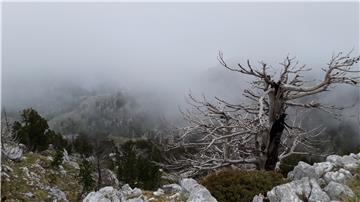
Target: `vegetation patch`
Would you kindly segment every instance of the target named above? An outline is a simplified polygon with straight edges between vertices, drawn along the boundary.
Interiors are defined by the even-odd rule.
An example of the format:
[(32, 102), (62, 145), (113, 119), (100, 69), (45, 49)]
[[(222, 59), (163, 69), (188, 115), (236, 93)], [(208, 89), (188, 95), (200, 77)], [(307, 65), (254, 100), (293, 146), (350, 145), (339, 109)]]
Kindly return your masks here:
[(245, 202), (252, 201), (253, 197), (261, 192), (264, 195), (275, 186), (285, 183), (282, 175), (271, 171), (263, 171), (253, 170), (249, 171), (243, 170), (235, 170), (227, 169), (216, 173), (211, 174), (202, 179), (201, 183), (204, 185), (219, 202)]
[[(51, 201), (51, 195), (44, 187), (56, 188), (63, 191), (69, 201), (77, 201), (81, 187), (77, 181), (78, 171), (75, 169), (68, 169), (64, 165), (64, 171), (67, 174), (62, 174), (59, 170), (52, 167), (51, 165), (52, 161), (51, 158), (42, 155), (38, 153), (29, 153), (23, 156), (25, 157), (19, 162), (15, 162), (8, 160), (4, 160), (2, 164), (11, 168), (12, 172), (6, 173), (10, 176), (10, 180), (2, 180), (1, 187), (2, 201)], [(30, 179), (26, 173), (26, 167), (31, 176)]]
[(356, 171), (354, 178), (347, 182), (347, 184), (351, 190), (355, 193), (355, 197), (353, 198), (346, 199), (345, 202), (356, 202), (360, 201), (360, 166)]

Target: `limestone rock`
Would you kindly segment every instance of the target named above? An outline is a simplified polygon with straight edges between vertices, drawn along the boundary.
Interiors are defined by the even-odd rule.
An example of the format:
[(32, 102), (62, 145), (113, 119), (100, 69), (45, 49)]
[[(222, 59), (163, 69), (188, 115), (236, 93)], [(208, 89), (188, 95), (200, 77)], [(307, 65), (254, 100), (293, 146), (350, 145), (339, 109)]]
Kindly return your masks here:
[(264, 196), (262, 194), (258, 194), (260, 195), (256, 195), (253, 199), (252, 202), (263, 202), (264, 200)]
[(126, 198), (131, 198), (138, 197), (142, 195), (142, 191), (140, 189), (136, 188), (132, 189), (128, 184), (126, 184), (122, 186), (121, 191)]
[(327, 163), (328, 162), (331, 162), (335, 164), (336, 166), (345, 168), (345, 169), (350, 170), (357, 169), (355, 168), (359, 167), (360, 162), (353, 156), (355, 155), (347, 155), (340, 157), (342, 156), (335, 155), (331, 155), (326, 158)]
[[(295, 165), (293, 172), (292, 170), (288, 176), (289, 178), (295, 180), (299, 180), (303, 178), (303, 177), (316, 178), (316, 179), (319, 178), (319, 175), (315, 172), (315, 168), (312, 166), (304, 162), (300, 161), (296, 167)], [(320, 172), (319, 170), (318, 172)]]
[(156, 196), (159, 196), (164, 195), (164, 190), (163, 190), (159, 188), (157, 191), (156, 191), (152, 193)]
[(103, 188), (102, 187), (99, 191), (90, 193), (84, 198), (83, 202), (121, 202), (122, 197), (123, 197), (121, 192), (113, 188), (113, 187), (108, 186)]
[(7, 158), (11, 160), (17, 161), (20, 160), (23, 155), (23, 148), (19, 145), (12, 144), (8, 144), (4, 143), (2, 146), (1, 151), (2, 149), (2, 154)]
[(355, 195), (351, 189), (348, 186), (332, 181), (324, 188), (324, 190), (329, 196), (331, 200), (337, 200), (341, 201), (346, 198), (349, 197), (351, 198), (355, 196)]
[(182, 191), (182, 187), (180, 185), (176, 184), (165, 184), (167, 185), (163, 185), (162, 188), (166, 194), (170, 194), (177, 193)]
[(300, 202), (302, 201), (297, 195), (289, 183), (281, 185), (275, 187), (270, 191), (267, 192), (267, 196), (270, 202)]
[(102, 178), (102, 186), (110, 186), (117, 187), (119, 186), (119, 182), (116, 176), (113, 172), (114, 171), (112, 171), (108, 169), (103, 169), (101, 170)]
[(51, 197), (53, 200), (54, 201), (62, 201), (66, 202), (68, 201), (66, 197), (66, 194), (64, 192), (57, 188), (51, 187), (50, 187), (46, 189), (51, 196)]
[(329, 202), (330, 200), (329, 196), (323, 191), (321, 189), (315, 178), (304, 177), (300, 180), (296, 180), (285, 184), (274, 187), (271, 191), (267, 192), (267, 196), (270, 202), (287, 202), (295, 201), (324, 202)]
[(337, 171), (332, 172), (328, 172), (324, 175), (323, 179), (328, 183), (331, 181), (332, 181), (340, 183), (344, 183), (349, 179), (353, 177), (351, 173), (349, 171), (342, 168)]
[(331, 162), (321, 162), (319, 163), (314, 163), (313, 167), (315, 168), (315, 172), (317, 176), (321, 177), (326, 173), (332, 171), (335, 165)]
[(181, 186), (187, 194), (189, 196), (187, 202), (217, 202), (217, 201), (205, 187), (199, 184), (196, 180), (189, 178), (185, 178), (179, 181)]
[(323, 191), (315, 179), (310, 179), (310, 183), (311, 189), (310, 197), (308, 198), (308, 202), (328, 202), (330, 201), (330, 197)]

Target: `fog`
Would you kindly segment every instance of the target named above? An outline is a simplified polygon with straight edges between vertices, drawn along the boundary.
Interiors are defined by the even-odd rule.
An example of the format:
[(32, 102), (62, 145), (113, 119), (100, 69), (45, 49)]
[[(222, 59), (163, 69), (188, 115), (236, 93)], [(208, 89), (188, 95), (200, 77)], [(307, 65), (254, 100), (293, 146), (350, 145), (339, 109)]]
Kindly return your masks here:
[(226, 59), (232, 62), (239, 62), (250, 59), (256, 62), (262, 60), (276, 67), (286, 55), (296, 56), (303, 63), (318, 70), (326, 64), (334, 52), (354, 50), (354, 54), (359, 54), (359, 2), (332, 3), (328, 2), (318, 3), (259, 3), (251, 3), (239, 2), (237, 3), (3, 3), (2, 14), (2, 106), (18, 110), (29, 105), (38, 105), (49, 96), (55, 96), (59, 86), (78, 86), (88, 89), (96, 89), (105, 86), (115, 89), (142, 94), (142, 100), (151, 100), (162, 105), (155, 107), (165, 111), (169, 109), (177, 110), (176, 106), (184, 102), (184, 96), (191, 90), (196, 94), (204, 93), (212, 96), (216, 94), (227, 97), (240, 96), (243, 78), (220, 67), (217, 60), (217, 54), (220, 49), (224, 54)]

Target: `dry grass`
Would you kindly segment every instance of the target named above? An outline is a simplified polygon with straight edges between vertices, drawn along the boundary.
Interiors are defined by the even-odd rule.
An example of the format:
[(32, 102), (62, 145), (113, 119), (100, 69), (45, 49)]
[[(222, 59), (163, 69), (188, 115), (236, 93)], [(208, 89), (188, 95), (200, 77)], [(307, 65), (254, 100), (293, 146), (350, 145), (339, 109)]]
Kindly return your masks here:
[(347, 184), (352, 190), (355, 194), (355, 198), (350, 198), (345, 200), (345, 202), (360, 202), (360, 166), (357, 170), (353, 179), (347, 182)]

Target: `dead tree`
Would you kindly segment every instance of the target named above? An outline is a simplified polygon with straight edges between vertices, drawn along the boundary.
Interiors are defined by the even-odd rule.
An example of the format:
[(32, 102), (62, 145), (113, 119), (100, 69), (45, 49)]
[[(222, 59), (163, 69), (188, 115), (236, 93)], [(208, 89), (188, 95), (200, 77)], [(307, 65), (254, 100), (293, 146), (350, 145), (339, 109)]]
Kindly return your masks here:
[(238, 111), (226, 106), (224, 103), (218, 100), (216, 104), (213, 104), (207, 101), (205, 97), (201, 100), (196, 99), (191, 95), (189, 95), (191, 105), (193, 109), (182, 112), (186, 121), (188, 122), (189, 126), (184, 129), (184, 133), (180, 138), (182, 147), (196, 148), (197, 152), (190, 158), (187, 159), (193, 167), (199, 170), (203, 170), (216, 169), (221, 167), (239, 164), (256, 164), (256, 158), (254, 158), (253, 152), (255, 151), (254, 138), (257, 134), (257, 130), (251, 119), (238, 113)]
[[(221, 52), (217, 58), (224, 67), (232, 71), (255, 78), (250, 87), (244, 91), (243, 95), (250, 100), (244, 104), (231, 104), (218, 98), (216, 106), (205, 99), (199, 101), (190, 96), (194, 110), (184, 113), (186, 120), (191, 124), (181, 138), (183, 146), (196, 146), (199, 150), (198, 156), (190, 160), (194, 166), (200, 169), (211, 169), (234, 164), (254, 163), (260, 169), (274, 170), (278, 162), (292, 154), (307, 154), (312, 152), (311, 148), (316, 147), (317, 138), (325, 128), (320, 127), (307, 131), (303, 129), (301, 119), (292, 117), (287, 118), (292, 124), (288, 124), (285, 120), (286, 113), (295, 110), (308, 110), (319, 109), (334, 114), (343, 108), (332, 106), (328, 106), (320, 102), (312, 101), (305, 103), (301, 101), (305, 97), (309, 97), (327, 91), (332, 87), (338, 84), (347, 84), (359, 87), (360, 81), (359, 71), (354, 70), (355, 64), (359, 62), (360, 57), (350, 57), (350, 53), (333, 55), (326, 68), (322, 68), (324, 75), (321, 81), (314, 83), (304, 80), (304, 72), (312, 70), (304, 65), (300, 65), (294, 58), (287, 57), (280, 65), (281, 74), (271, 74), (270, 65), (260, 61), (260, 67), (254, 67), (248, 59), (246, 65), (239, 64), (235, 67), (230, 66), (225, 61)], [(306, 151), (296, 151), (300, 144)]]

